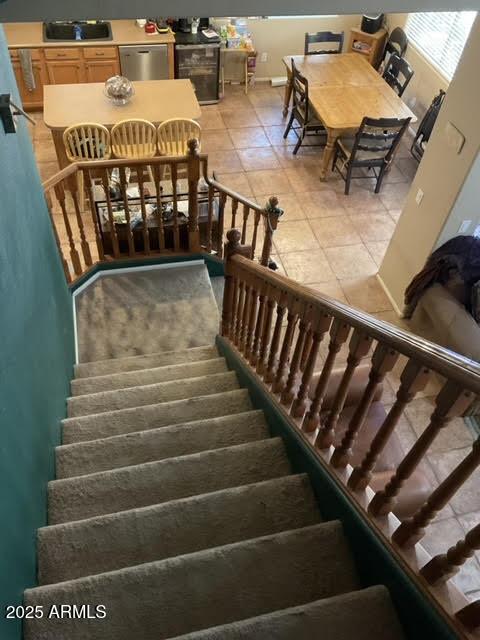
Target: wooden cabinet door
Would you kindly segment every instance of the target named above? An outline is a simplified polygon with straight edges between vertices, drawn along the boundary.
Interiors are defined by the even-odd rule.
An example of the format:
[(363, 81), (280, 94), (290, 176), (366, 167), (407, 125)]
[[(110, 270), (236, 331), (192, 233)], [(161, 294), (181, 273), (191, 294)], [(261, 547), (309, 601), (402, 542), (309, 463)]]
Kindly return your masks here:
[(26, 85), (20, 62), (17, 55), (11, 55), (12, 65), (23, 106), (27, 108), (40, 108), (43, 104), (43, 85), (47, 83), (46, 72), (44, 64), (40, 57), (35, 55), (32, 56), (32, 66), (35, 83), (35, 89), (31, 90)]
[(109, 78), (120, 73), (119, 62), (115, 59), (111, 59), (107, 60), (85, 60), (86, 81), (94, 83), (97, 82), (104, 82)]
[(85, 75), (83, 62), (78, 60), (47, 60), (46, 64), (49, 83), (52, 84), (72, 84), (85, 82)]

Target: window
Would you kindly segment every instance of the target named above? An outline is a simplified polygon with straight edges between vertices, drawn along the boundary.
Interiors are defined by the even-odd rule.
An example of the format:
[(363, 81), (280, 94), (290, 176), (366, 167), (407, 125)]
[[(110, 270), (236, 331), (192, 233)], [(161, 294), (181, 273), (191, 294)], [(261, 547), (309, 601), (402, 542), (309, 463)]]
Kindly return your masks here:
[(476, 15), (476, 12), (469, 12), (409, 13), (406, 25), (406, 33), (414, 45), (418, 47), (431, 63), (439, 69), (441, 73), (450, 80), (453, 76)]

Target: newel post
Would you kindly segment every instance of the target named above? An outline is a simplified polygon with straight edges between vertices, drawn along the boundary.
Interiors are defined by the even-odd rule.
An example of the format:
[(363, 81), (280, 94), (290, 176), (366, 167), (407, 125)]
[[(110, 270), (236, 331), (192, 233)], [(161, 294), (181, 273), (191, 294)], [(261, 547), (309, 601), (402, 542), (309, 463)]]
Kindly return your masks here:
[(198, 139), (190, 139), (187, 144), (188, 146), (187, 160), (188, 180), (188, 190), (189, 194), (188, 199), (189, 205), (188, 209), (189, 215), (188, 223), (189, 243), (189, 249), (192, 253), (200, 251), (200, 235), (198, 221), (198, 184), (200, 176), (200, 162), (198, 144)]
[(273, 235), (277, 227), (279, 217), (283, 214), (283, 210), (278, 207), (279, 201), (275, 196), (271, 196), (265, 207), (265, 232), (261, 260), (261, 265), (268, 267), (273, 243)]
[(241, 245), (241, 232), (237, 229), (231, 229), (226, 233), (227, 241), (224, 248), (225, 264), (225, 279), (222, 314), (221, 329), (221, 335), (229, 338), (233, 337), (233, 331), (235, 324), (235, 316), (234, 312), (235, 304), (235, 291), (236, 285), (233, 266), (231, 258), (235, 255), (242, 255), (249, 258), (251, 250), (250, 245)]

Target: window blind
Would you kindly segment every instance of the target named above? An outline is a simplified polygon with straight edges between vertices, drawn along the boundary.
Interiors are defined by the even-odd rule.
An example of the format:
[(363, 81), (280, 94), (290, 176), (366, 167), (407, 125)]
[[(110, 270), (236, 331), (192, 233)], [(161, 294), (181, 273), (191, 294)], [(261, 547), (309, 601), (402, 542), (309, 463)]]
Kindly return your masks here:
[(441, 73), (449, 79), (452, 78), (458, 63), (476, 15), (474, 11), (468, 12), (443, 12), (413, 13), (409, 14), (406, 25), (406, 33), (413, 44), (418, 47), (431, 63), (438, 68)]

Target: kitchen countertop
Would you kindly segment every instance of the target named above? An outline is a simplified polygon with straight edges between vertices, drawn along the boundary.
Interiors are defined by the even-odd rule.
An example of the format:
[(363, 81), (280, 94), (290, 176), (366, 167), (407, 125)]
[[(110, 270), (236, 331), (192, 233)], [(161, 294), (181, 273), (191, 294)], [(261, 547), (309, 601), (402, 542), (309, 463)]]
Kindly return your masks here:
[(7, 23), (3, 25), (8, 46), (14, 48), (27, 48), (38, 47), (45, 48), (49, 47), (110, 46), (144, 44), (169, 44), (175, 42), (175, 37), (172, 33), (164, 34), (148, 35), (136, 25), (134, 20), (111, 20), (112, 34), (112, 40), (53, 41), (43, 42), (43, 31), (41, 22)]

